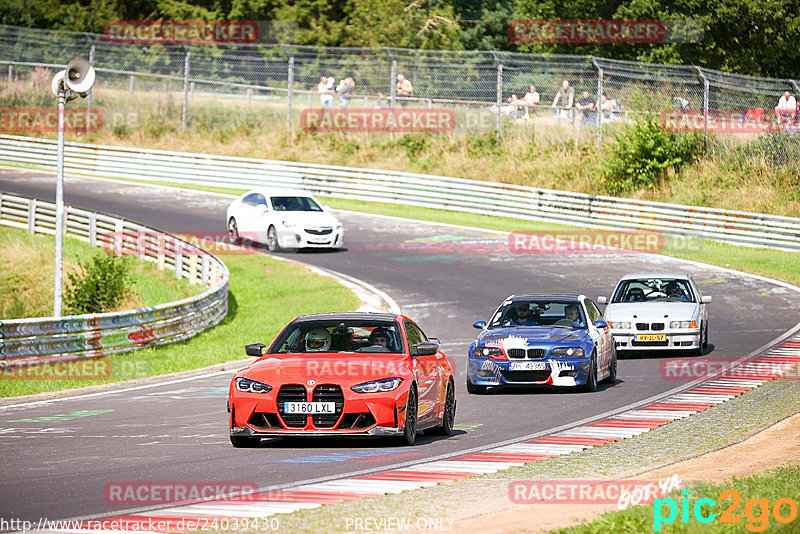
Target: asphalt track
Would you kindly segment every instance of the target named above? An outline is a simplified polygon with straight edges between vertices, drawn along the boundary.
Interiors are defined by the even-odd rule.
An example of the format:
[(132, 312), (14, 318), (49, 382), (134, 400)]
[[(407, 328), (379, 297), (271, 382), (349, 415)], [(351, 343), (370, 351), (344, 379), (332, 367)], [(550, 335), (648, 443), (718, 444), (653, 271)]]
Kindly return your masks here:
[[(286, 253), (282, 255), (359, 278), (390, 294), (408, 315), (416, 319), (429, 336), (438, 336), (457, 370), (457, 433), (447, 439), (422, 436), (414, 447), (396, 447), (392, 442), (359, 440), (274, 440), (257, 449), (232, 449), (227, 436), (226, 395), (231, 372), (147, 388), (38, 404), (0, 407), (0, 517), (33, 520), (83, 517), (120, 512), (129, 508), (108, 505), (104, 500), (104, 485), (116, 481), (240, 481), (269, 487), (370, 470), (446, 455), (544, 431), (631, 404), (681, 385), (661, 378), (658, 357), (621, 359), (617, 384), (594, 393), (539, 391), (505, 391), (482, 396), (467, 395), (463, 381), (467, 344), (477, 333), (470, 324), (489, 315), (505, 296), (515, 293), (583, 293), (593, 297), (609, 294), (619, 276), (630, 271), (675, 270), (692, 272), (705, 294), (711, 295), (709, 357), (738, 358), (775, 339), (800, 321), (796, 292), (779, 285), (735, 273), (651, 255), (582, 253), (566, 255), (514, 254), (502, 251), (506, 238), (490, 232), (342, 212), (346, 248), (338, 252)], [(67, 177), (64, 198), (69, 205), (111, 213), (167, 231), (201, 233), (224, 232), (227, 198), (188, 190), (171, 190), (120, 182)], [(55, 188), (53, 175), (34, 171), (0, 170), (0, 191), (53, 201)], [(245, 343), (271, 341), (254, 332), (248, 339), (230, 339), (232, 356), (243, 357)], [(281, 283), (265, 276), (264, 283)]]

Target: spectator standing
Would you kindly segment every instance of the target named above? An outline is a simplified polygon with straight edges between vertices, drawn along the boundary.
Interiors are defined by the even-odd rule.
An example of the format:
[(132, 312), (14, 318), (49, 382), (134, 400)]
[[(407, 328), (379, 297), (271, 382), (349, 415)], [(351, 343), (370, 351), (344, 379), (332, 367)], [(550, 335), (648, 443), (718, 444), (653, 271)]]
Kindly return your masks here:
[(525, 105), (525, 116), (527, 119), (530, 115), (530, 109), (538, 106), (540, 102), (540, 96), (535, 86), (531, 85), (528, 92), (523, 97)]
[(333, 83), (334, 79), (331, 77), (327, 78), (325, 77), (321, 77), (317, 88), (318, 96), (319, 94), (321, 108), (326, 109), (332, 108), (333, 102)]
[(797, 115), (797, 103), (795, 97), (787, 90), (779, 100), (778, 104), (775, 109), (775, 114), (779, 124), (782, 123), (792, 123)]
[(340, 81), (339, 85), (337, 86), (336, 91), (339, 96), (339, 107), (343, 109), (347, 107), (352, 96), (355, 84), (352, 77), (348, 77)]
[[(563, 80), (561, 89), (557, 92), (552, 105), (555, 113), (562, 118), (572, 122), (574, 118), (574, 108), (574, 88), (570, 86), (569, 80)], [(563, 99), (563, 103), (561, 111), (559, 112), (558, 104)]]
[(410, 80), (406, 79), (402, 74), (397, 75), (396, 93), (399, 100), (402, 106), (405, 107), (407, 103), (409, 98), (413, 95), (413, 86)]
[(576, 108), (582, 112), (580, 124), (584, 126), (596, 125), (597, 108), (595, 99), (590, 95), (588, 91), (583, 91), (582, 97), (576, 106)]

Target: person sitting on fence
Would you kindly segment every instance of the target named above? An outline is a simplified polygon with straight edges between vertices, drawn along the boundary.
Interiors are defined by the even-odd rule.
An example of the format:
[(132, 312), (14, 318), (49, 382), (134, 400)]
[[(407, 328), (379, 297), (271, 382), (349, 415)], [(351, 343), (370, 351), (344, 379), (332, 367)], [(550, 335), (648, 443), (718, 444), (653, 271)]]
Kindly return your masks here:
[(691, 103), (686, 99), (682, 97), (673, 97), (672, 101), (673, 103), (674, 110), (678, 112), (684, 112), (689, 110)]
[(391, 107), (390, 98), (381, 93), (378, 93), (377, 101), (376, 102), (375, 109), (388, 109)]
[(540, 96), (534, 85), (531, 85), (528, 92), (524, 96), (523, 98), (525, 106), (525, 117), (529, 118), (531, 109), (537, 107), (540, 102)]
[(333, 100), (333, 78), (321, 77), (317, 89), (320, 100), (320, 104), (323, 109), (328, 109), (332, 108)]
[(775, 109), (775, 115), (779, 123), (792, 123), (797, 115), (797, 103), (795, 97), (791, 95), (790, 91), (787, 90), (779, 100), (778, 104)]
[[(554, 113), (561, 118), (566, 120), (572, 122), (574, 115), (573, 104), (574, 106), (574, 88), (570, 86), (569, 80), (563, 80), (561, 89), (557, 93), (553, 101), (552, 105)], [(558, 103), (563, 97), (563, 106), (559, 114)]]
[(526, 116), (525, 107), (525, 101), (517, 97), (516, 94), (512, 94), (512, 96), (506, 101), (510, 104), (506, 109), (508, 109), (508, 115), (512, 118), (516, 119), (520, 118), (524, 118)]
[(410, 80), (406, 79), (403, 75), (399, 74), (397, 77), (396, 91), (397, 97), (403, 107), (405, 107), (409, 98), (413, 95), (413, 86)]
[(590, 95), (588, 91), (583, 91), (582, 97), (576, 106), (576, 109), (580, 110), (582, 114), (580, 122), (581, 126), (591, 126), (596, 124), (597, 113), (596, 108), (596, 100)]
[(347, 107), (352, 96), (353, 91), (355, 84), (353, 78), (349, 77), (348, 78), (342, 79), (336, 89), (337, 94), (339, 94), (339, 107), (343, 109)]

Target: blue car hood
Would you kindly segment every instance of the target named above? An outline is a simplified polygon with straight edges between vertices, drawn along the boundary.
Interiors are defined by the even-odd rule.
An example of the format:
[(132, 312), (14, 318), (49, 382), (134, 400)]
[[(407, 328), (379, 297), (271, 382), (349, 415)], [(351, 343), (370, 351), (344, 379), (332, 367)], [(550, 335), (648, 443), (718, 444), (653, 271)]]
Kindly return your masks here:
[(494, 328), (485, 331), (480, 334), (476, 340), (478, 345), (493, 344), (499, 343), (504, 339), (511, 336), (524, 339), (531, 345), (551, 345), (555, 346), (578, 343), (587, 339), (589, 336), (587, 329), (557, 327), (545, 326), (518, 326), (514, 327)]

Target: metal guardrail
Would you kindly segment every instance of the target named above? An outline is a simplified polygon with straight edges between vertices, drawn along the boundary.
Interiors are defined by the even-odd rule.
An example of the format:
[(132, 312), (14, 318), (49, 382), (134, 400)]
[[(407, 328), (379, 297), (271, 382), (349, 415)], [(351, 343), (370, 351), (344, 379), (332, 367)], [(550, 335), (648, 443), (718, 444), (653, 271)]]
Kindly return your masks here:
[[(70, 360), (111, 354), (186, 339), (220, 322), (227, 315), (229, 271), (223, 262), (196, 245), (174, 236), (163, 234), (145, 226), (112, 216), (71, 207), (65, 207), (65, 234), (111, 250), (117, 254), (131, 254), (156, 263), (159, 269), (171, 269), (178, 279), (185, 278), (192, 284), (204, 284), (209, 288), (201, 294), (174, 302), (122, 312), (11, 320), (0, 320), (0, 368), (33, 364), (45, 361)], [(55, 234), (55, 204), (7, 194), (0, 192), (0, 224), (24, 229), (37, 234)]]
[[(109, 177), (246, 189), (261, 186), (297, 188), (325, 196), (382, 202), (549, 222), (582, 227), (649, 230), (675, 236), (692, 236), (738, 245), (769, 248), (795, 252), (800, 251), (800, 219), (796, 218), (712, 208), (653, 202), (466, 179), (410, 173), (237, 157), (72, 143), (66, 143), (65, 164), (70, 172)], [(0, 134), (0, 163), (25, 164), (48, 168), (55, 168), (56, 146), (54, 141)]]

